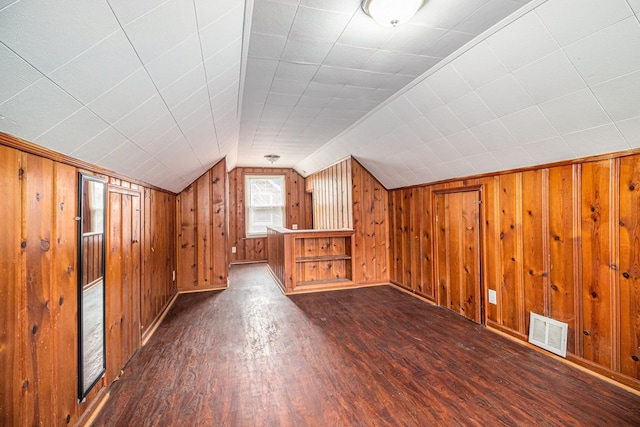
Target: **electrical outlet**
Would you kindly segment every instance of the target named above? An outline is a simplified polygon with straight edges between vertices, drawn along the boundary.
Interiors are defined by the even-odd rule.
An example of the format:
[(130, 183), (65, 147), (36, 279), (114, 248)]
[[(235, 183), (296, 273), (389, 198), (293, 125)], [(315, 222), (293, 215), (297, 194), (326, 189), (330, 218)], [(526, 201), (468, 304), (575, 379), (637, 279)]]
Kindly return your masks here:
[(296, 224), (292, 224), (292, 228), (293, 230), (297, 230), (298, 229), (298, 225)]
[(231, 253), (235, 254), (237, 251), (235, 246), (234, 245), (231, 249)]
[(497, 304), (497, 295), (495, 290), (488, 290), (488, 299), (490, 304)]
[(176, 279), (176, 272), (174, 269), (172, 272), (172, 280), (175, 281)]

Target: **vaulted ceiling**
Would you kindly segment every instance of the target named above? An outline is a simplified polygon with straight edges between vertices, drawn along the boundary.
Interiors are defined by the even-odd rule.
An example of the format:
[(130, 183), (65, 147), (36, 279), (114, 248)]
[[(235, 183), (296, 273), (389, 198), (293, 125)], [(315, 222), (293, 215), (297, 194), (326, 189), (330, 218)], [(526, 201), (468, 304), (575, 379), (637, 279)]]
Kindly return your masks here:
[(305, 176), (349, 155), (354, 155), (388, 188), (434, 181), (640, 147), (640, 0), (429, 0), (411, 22), (393, 29), (378, 26), (360, 9), (360, 0), (170, 0), (166, 1), (84, 0), (49, 1), (35, 0), (0, 0), (0, 130), (62, 153), (172, 191), (180, 191), (224, 156), (228, 166), (269, 166), (263, 155), (280, 154), (277, 167), (294, 167)]

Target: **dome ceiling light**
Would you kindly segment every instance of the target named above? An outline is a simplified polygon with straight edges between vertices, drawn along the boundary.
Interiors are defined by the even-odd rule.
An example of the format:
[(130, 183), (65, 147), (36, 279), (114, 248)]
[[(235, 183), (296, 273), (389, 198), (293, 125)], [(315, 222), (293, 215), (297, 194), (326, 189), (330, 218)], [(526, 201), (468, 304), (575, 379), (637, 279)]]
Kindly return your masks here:
[(424, 0), (363, 0), (362, 5), (363, 11), (381, 25), (388, 27), (395, 27), (406, 22), (411, 19), (424, 4)]

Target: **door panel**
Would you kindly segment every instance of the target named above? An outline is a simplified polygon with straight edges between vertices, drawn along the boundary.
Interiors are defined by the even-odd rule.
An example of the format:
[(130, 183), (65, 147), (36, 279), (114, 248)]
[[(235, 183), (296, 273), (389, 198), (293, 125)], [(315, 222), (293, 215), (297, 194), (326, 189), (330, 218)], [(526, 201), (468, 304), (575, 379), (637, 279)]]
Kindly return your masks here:
[(479, 210), (480, 192), (476, 190), (435, 194), (437, 239), (436, 243), (437, 273), (439, 288), (439, 304), (476, 322), (481, 323), (480, 243), (480, 235)]

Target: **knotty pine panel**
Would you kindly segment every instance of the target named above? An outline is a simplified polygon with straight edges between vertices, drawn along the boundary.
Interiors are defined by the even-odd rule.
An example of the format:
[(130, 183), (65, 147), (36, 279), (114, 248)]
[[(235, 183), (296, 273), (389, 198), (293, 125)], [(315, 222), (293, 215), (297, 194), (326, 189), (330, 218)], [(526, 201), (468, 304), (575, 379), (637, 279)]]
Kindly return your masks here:
[(389, 278), (388, 266), (389, 260), (388, 241), (389, 243), (388, 209), (389, 201), (388, 192), (380, 182), (355, 159), (347, 159), (351, 166), (345, 169), (351, 172), (351, 178), (352, 188), (347, 191), (346, 201), (353, 207), (348, 210), (353, 216), (354, 242), (355, 246), (353, 280), (357, 283), (383, 283), (388, 282)]
[(517, 173), (500, 176), (500, 232), (501, 280), (497, 295), (499, 316), (498, 320), (501, 325), (513, 331), (524, 334), (523, 284), (522, 280), (523, 272), (521, 241), (521, 222), (522, 175)]
[(620, 327), (620, 371), (624, 374), (640, 380), (640, 156), (636, 155), (621, 159), (620, 170), (619, 191), (620, 197), (619, 201), (620, 207), (619, 234), (620, 242), (619, 283)]
[(488, 296), (489, 289), (497, 293), (501, 282), (502, 259), (500, 255), (500, 219), (499, 200), (500, 194), (499, 177), (490, 177), (482, 179), (481, 183), (483, 188), (482, 192), (483, 226), (481, 237), (482, 259), (481, 263), (482, 267), (483, 292), (486, 321), (490, 322), (498, 323), (498, 308), (497, 304), (489, 303)]
[(24, 283), (22, 276), (23, 272), (23, 252), (21, 248), (21, 230), (20, 226), (22, 217), (21, 204), (21, 154), (16, 150), (0, 146), (0, 186), (3, 190), (3, 201), (0, 205), (0, 263), (0, 328), (0, 392), (0, 425), (18, 425), (19, 408), (13, 403), (19, 400), (22, 384), (20, 372), (21, 371), (22, 337), (24, 329), (21, 324), (19, 313), (20, 307), (24, 306), (22, 299), (23, 289), (16, 284)]
[[(82, 404), (77, 402), (77, 280), (77, 172), (76, 166), (31, 154), (26, 154), (15, 148), (0, 146), (0, 180), (5, 196), (0, 208), (0, 307), (0, 425), (46, 425), (59, 426), (74, 425), (98, 399), (108, 384), (103, 380), (96, 385)], [(164, 287), (164, 303), (155, 306), (151, 300), (137, 301), (135, 294), (129, 301), (133, 311), (125, 317), (117, 306), (105, 308), (113, 318), (126, 319), (132, 332), (141, 328), (137, 323), (142, 311), (152, 322), (176, 291), (171, 289), (171, 270), (174, 265), (175, 250), (174, 245), (175, 195), (153, 189), (153, 194), (164, 201), (164, 211), (156, 212), (156, 203), (151, 201), (143, 207), (132, 204), (131, 211), (144, 210), (145, 225), (131, 222), (131, 241), (146, 239), (146, 217), (154, 218), (155, 223), (151, 226), (155, 239), (152, 245), (145, 245), (145, 260), (154, 260), (166, 272), (141, 270), (143, 261), (133, 251), (127, 281), (144, 271), (144, 282), (155, 288)], [(137, 349), (136, 340), (128, 341), (126, 345), (111, 342), (108, 351), (120, 351), (125, 348), (132, 353)], [(122, 185), (129, 191), (145, 188), (120, 179), (109, 179), (112, 183)], [(20, 146), (22, 141), (6, 136), (14, 146)], [(141, 287), (134, 280), (129, 282), (132, 290)], [(111, 370), (119, 372), (124, 363)]]
[[(229, 215), (229, 245), (228, 256), (230, 262), (250, 262), (267, 260), (267, 236), (246, 238), (245, 209), (245, 175), (284, 175), (286, 196), (285, 228), (291, 228), (295, 223), (298, 229), (309, 229), (312, 225), (309, 221), (311, 206), (309, 204), (309, 196), (305, 194), (306, 187), (305, 179), (294, 170), (286, 168), (251, 168), (237, 167), (228, 173)], [(236, 253), (231, 253), (231, 247), (236, 247)]]
[[(547, 259), (544, 255), (549, 253), (548, 246), (548, 196), (547, 192), (548, 186), (548, 169), (542, 169), (522, 172), (522, 239), (523, 255), (522, 259), (523, 269), (524, 308), (527, 313), (532, 312), (542, 315), (549, 316), (549, 308), (547, 279), (548, 275), (547, 266)], [(526, 333), (529, 329), (529, 316), (524, 316), (525, 327), (522, 332)]]
[(582, 331), (578, 331), (579, 314), (576, 308), (578, 290), (577, 286), (579, 261), (577, 254), (579, 247), (580, 228), (576, 221), (577, 216), (576, 201), (580, 201), (576, 192), (578, 167), (569, 165), (549, 169), (549, 255), (550, 263), (549, 292), (549, 315), (553, 318), (568, 324), (567, 352), (575, 354), (580, 345), (580, 338)]
[(612, 328), (613, 316), (612, 303), (614, 296), (612, 289), (615, 273), (615, 262), (616, 250), (613, 246), (612, 220), (614, 207), (612, 203), (613, 179), (612, 175), (615, 171), (615, 160), (605, 160), (598, 162), (587, 162), (582, 165), (582, 203), (581, 207), (582, 219), (581, 241), (582, 245), (582, 302), (583, 324), (583, 357), (607, 368), (613, 368), (613, 339)]
[(183, 291), (190, 290), (201, 290), (222, 288), (227, 286), (228, 269), (226, 252), (227, 248), (225, 193), (227, 189), (226, 182), (226, 161), (221, 160), (182, 192), (177, 196), (178, 206), (177, 212), (180, 229), (178, 236), (178, 289)]

